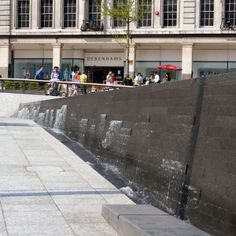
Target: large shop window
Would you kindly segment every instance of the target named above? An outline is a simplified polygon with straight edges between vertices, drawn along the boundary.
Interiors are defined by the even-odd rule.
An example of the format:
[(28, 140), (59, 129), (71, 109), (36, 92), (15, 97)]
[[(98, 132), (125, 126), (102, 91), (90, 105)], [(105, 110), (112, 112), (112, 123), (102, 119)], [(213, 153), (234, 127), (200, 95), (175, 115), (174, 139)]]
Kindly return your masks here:
[(44, 66), (44, 75), (45, 79), (49, 79), (52, 69), (52, 59), (14, 59), (14, 78), (28, 78), (33, 79), (38, 68), (42, 65)]
[(43, 28), (52, 27), (53, 15), (53, 0), (41, 0), (40, 9), (40, 15), (41, 19), (40, 24), (41, 22), (40, 27)]
[(29, 26), (29, 8), (30, 4), (29, 0), (18, 0), (17, 5), (17, 27), (20, 28), (28, 28)]
[(163, 26), (165, 27), (176, 26), (177, 24), (177, 0), (164, 0), (163, 5)]
[(214, 0), (201, 0), (200, 5), (200, 26), (213, 26), (214, 22)]
[[(114, 17), (113, 24), (113, 25), (115, 28), (118, 27), (122, 27), (126, 26), (126, 24), (125, 20), (118, 17)], [(126, 6), (127, 2), (126, 0), (114, 0), (113, 5), (113, 7), (117, 9), (121, 9)]]
[(64, 0), (64, 26), (65, 28), (70, 27), (75, 27), (76, 25), (76, 0)]
[(236, 26), (236, 0), (225, 0), (225, 22), (228, 21), (230, 22), (231, 26)]
[(193, 78), (204, 77), (210, 75), (214, 75), (228, 72), (229, 69), (228, 66), (229, 63), (227, 61), (221, 62), (216, 62), (202, 61), (200, 62), (193, 62)]
[(139, 0), (138, 3), (138, 12), (139, 12), (141, 16), (138, 22), (139, 27), (149, 27), (151, 26), (152, 18), (152, 0)]

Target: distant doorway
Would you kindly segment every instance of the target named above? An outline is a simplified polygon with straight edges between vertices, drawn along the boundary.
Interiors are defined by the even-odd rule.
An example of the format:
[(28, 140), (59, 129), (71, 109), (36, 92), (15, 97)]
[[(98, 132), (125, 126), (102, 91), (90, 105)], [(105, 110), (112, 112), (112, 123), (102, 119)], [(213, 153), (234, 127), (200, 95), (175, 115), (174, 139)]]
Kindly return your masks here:
[(118, 81), (122, 81), (123, 79), (124, 68), (122, 67), (98, 67), (95, 66), (91, 67), (85, 67), (85, 70), (88, 75), (89, 81), (95, 83), (105, 83), (106, 79), (106, 76), (110, 70), (111, 71), (116, 74), (116, 80)]

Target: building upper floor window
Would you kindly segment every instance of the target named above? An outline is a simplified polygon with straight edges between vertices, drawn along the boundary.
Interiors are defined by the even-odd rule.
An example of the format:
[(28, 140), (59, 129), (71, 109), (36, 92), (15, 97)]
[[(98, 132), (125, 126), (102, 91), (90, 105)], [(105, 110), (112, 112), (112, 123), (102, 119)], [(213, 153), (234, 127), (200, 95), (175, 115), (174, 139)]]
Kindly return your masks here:
[(29, 0), (18, 0), (17, 5), (17, 17), (18, 15), (17, 22), (17, 27), (20, 28), (28, 28), (29, 26), (29, 8), (30, 4)]
[[(116, 27), (122, 27), (126, 26), (126, 24), (125, 20), (118, 17), (115, 17), (113, 21), (113, 26)], [(114, 0), (113, 5), (114, 8), (121, 9), (126, 3), (127, 5), (127, 0)]]
[(40, 5), (40, 26), (41, 28), (48, 27), (52, 27), (53, 15), (53, 0), (41, 0)]
[(175, 26), (177, 25), (177, 0), (164, 0), (163, 5), (163, 25), (164, 27)]
[(224, 14), (225, 22), (227, 22), (228, 21), (231, 26), (232, 27), (236, 26), (236, 0), (225, 0), (225, 10), (224, 8), (225, 12)]
[(101, 0), (89, 0), (89, 12), (88, 17), (90, 21), (93, 21), (98, 27), (101, 23)]
[(200, 5), (200, 26), (213, 26), (214, 22), (214, 0), (201, 0)]
[(76, 0), (64, 0), (64, 26), (65, 28), (70, 27), (75, 27), (76, 25)]
[(139, 9), (138, 13), (142, 14), (141, 15), (138, 21), (138, 26), (144, 27), (148, 27), (151, 26), (152, 16), (152, 0), (139, 0), (138, 3), (138, 9)]

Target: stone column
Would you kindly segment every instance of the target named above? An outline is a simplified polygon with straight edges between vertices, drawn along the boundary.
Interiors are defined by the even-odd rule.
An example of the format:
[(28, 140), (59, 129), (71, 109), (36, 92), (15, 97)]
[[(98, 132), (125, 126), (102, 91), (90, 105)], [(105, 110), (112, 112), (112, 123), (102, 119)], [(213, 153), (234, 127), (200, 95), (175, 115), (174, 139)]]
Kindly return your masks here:
[(192, 76), (192, 62), (193, 64), (192, 60), (193, 56), (192, 57), (193, 44), (189, 43), (190, 44), (183, 44), (182, 47), (182, 75), (183, 79), (190, 79)]
[(53, 45), (53, 67), (56, 66), (61, 67), (62, 53), (62, 46), (64, 46), (60, 43), (56, 43), (54, 44)]
[[(129, 50), (129, 76), (132, 77), (133, 77), (135, 72), (136, 56), (136, 48), (135, 44), (131, 44)], [(124, 75), (126, 76), (127, 72), (127, 65), (126, 61), (127, 57), (127, 48), (125, 51), (125, 57), (124, 55), (125, 61)]]
[(0, 56), (1, 54), (0, 59), (0, 74), (2, 77), (3, 78), (8, 78), (8, 73), (9, 57), (9, 43), (1, 43), (0, 41)]
[(62, 2), (65, 2), (60, 0), (55, 0), (54, 3), (53, 17), (54, 21), (54, 28), (57, 29), (61, 29), (62, 27), (62, 19), (63, 21), (62, 12)]
[[(112, 29), (112, 22), (111, 17), (107, 15), (106, 17), (105, 15), (104, 22), (104, 27), (105, 31), (108, 31)], [(112, 6), (113, 8), (113, 1), (111, 0), (106, 0), (107, 7), (111, 8)]]
[(33, 0), (35, 1), (31, 1), (31, 25), (32, 29), (38, 29), (40, 25), (39, 23), (40, 17), (40, 5), (38, 0)]
[(78, 11), (79, 11), (77, 15), (78, 17), (78, 27), (76, 27), (80, 29), (83, 23), (83, 20), (87, 19), (88, 17), (86, 10), (86, 0), (79, 0), (79, 4)]
[(158, 1), (154, 1), (153, 6), (153, 28), (161, 28), (161, 23), (160, 19), (161, 13), (161, 1), (157, 2)]

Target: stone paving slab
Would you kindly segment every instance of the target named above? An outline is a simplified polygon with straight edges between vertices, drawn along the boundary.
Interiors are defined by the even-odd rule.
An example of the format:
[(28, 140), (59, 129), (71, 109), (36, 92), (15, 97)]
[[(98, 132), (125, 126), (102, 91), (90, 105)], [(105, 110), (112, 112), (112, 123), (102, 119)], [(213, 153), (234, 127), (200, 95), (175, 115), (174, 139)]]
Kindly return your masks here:
[(118, 236), (117, 232), (104, 219), (101, 215), (102, 205), (114, 203), (119, 204), (134, 204), (130, 199), (123, 194), (64, 145), (32, 121), (17, 119), (8, 119), (0, 118), (0, 236), (33, 235), (59, 235), (68, 236), (72, 235), (87, 236)]
[(107, 221), (114, 227), (121, 236), (211, 236), (190, 224), (180, 220), (152, 206), (148, 205), (103, 205), (102, 214)]

